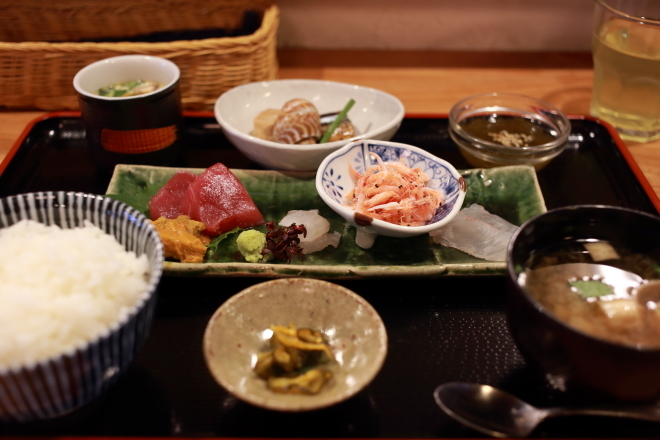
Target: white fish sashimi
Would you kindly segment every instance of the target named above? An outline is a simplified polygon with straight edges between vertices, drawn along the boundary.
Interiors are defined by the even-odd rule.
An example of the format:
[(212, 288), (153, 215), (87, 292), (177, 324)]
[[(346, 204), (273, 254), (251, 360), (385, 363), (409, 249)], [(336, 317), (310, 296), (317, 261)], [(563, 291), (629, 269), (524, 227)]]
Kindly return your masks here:
[(430, 233), (435, 243), (455, 248), (479, 258), (494, 261), (506, 261), (506, 250), (512, 236), (518, 228), (500, 217), (490, 213), (480, 205), (474, 204), (467, 208), (461, 210), (452, 221), (442, 228)]
[(303, 254), (308, 254), (322, 250), (328, 246), (338, 247), (341, 238), (341, 234), (335, 231), (326, 233), (314, 240), (310, 241), (301, 241), (299, 245), (303, 250), (302, 251)]
[(330, 245), (337, 248), (342, 235), (338, 232), (329, 233), (330, 225), (327, 219), (319, 215), (319, 211), (315, 209), (313, 210), (299, 210), (289, 211), (285, 217), (278, 223), (283, 226), (289, 226), (294, 223), (297, 225), (304, 225), (307, 231), (305, 238), (301, 236), (299, 245), (303, 250), (303, 254), (307, 254), (319, 251)]
[(289, 211), (285, 217), (278, 224), (284, 226), (289, 226), (294, 223), (297, 225), (304, 225), (307, 231), (306, 237), (299, 237), (301, 241), (312, 241), (325, 234), (330, 230), (330, 224), (327, 219), (319, 215), (319, 209), (315, 209), (313, 210), (297, 210)]

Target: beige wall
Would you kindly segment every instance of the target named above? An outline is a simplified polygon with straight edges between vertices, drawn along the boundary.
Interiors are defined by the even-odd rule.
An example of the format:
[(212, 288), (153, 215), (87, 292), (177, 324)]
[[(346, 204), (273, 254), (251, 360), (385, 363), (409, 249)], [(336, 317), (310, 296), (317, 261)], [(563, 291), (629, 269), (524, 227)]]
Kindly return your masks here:
[(282, 14), (278, 40), (279, 46), (283, 48), (417, 50), (534, 51), (589, 51), (593, 0), (276, 0)]

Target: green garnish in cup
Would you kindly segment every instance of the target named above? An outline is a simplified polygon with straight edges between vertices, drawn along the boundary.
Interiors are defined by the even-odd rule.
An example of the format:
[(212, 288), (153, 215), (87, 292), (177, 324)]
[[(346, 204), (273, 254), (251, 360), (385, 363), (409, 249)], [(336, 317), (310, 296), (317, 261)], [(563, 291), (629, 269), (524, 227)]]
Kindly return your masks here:
[(126, 97), (139, 95), (153, 92), (163, 86), (156, 81), (144, 80), (138, 79), (140, 80), (130, 81), (109, 85), (98, 90), (99, 96), (112, 97)]

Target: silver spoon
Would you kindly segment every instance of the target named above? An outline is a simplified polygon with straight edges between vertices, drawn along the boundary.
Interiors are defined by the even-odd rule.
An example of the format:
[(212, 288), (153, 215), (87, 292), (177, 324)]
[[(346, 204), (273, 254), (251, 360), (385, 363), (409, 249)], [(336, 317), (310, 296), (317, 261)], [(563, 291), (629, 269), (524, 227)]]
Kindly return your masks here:
[(457, 382), (450, 382), (437, 387), (434, 393), (435, 401), (445, 413), (465, 425), (482, 433), (500, 438), (509, 437), (524, 437), (530, 434), (542, 420), (552, 417), (574, 415), (585, 415), (630, 418), (656, 422), (660, 422), (660, 407), (648, 406), (597, 408), (578, 408), (572, 409), (556, 407), (542, 409), (533, 406), (504, 391), (485, 385)]

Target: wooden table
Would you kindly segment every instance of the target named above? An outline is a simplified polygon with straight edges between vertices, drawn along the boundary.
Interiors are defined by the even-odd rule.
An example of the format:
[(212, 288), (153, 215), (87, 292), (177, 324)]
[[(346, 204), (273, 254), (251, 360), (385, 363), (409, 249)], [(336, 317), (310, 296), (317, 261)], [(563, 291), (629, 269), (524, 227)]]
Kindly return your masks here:
[[(455, 102), (473, 94), (498, 91), (521, 93), (548, 101), (568, 114), (588, 114), (593, 74), (591, 56), (587, 53), (469, 53), (437, 52), (281, 50), (278, 55), (280, 62), (279, 77), (283, 79), (294, 78), (307, 78), (333, 80), (377, 88), (399, 97), (405, 106), (407, 113), (424, 114), (448, 113)], [(0, 160), (4, 158), (27, 124), (46, 112), (0, 110)], [(655, 192), (660, 196), (660, 140), (644, 144), (625, 142)]]

